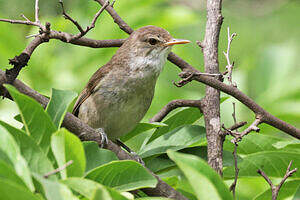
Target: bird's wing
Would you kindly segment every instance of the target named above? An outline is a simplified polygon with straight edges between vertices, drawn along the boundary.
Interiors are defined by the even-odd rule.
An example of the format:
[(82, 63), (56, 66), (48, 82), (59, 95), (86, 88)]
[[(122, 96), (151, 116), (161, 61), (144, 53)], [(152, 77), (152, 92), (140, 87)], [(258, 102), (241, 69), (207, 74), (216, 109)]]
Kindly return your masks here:
[(93, 92), (93, 91), (103, 77), (108, 73), (109, 69), (108, 70), (108, 65), (104, 65), (104, 66), (98, 69), (93, 75), (83, 90), (80, 94), (73, 108), (72, 114), (76, 115), (77, 117), (79, 113), (79, 109), (82, 104)]

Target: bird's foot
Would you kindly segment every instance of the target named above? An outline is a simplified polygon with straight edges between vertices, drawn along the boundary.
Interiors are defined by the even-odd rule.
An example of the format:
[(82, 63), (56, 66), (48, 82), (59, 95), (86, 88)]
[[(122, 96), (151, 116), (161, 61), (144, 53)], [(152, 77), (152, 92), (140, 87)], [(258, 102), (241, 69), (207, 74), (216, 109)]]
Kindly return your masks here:
[(141, 157), (135, 152), (133, 151), (126, 145), (121, 141), (118, 139), (116, 139), (116, 143), (120, 146), (124, 148), (133, 158), (134, 160), (138, 162), (144, 166), (145, 166), (145, 164)]
[(108, 143), (108, 139), (106, 134), (103, 129), (104, 128), (99, 128), (95, 130), (99, 133), (99, 134), (101, 138), (101, 142), (100, 147), (101, 148), (105, 147)]
[(135, 160), (141, 164), (141, 165), (145, 166), (145, 164), (141, 157), (135, 152), (134, 151), (130, 151), (132, 152), (128, 152), (133, 156), (134, 160)]

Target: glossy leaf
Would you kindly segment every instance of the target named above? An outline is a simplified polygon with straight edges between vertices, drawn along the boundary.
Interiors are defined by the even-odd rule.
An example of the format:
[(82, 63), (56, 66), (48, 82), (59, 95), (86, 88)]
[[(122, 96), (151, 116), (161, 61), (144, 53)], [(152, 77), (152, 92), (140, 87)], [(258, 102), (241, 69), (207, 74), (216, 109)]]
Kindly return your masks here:
[(300, 184), (299, 184), (297, 189), (294, 195), (293, 194), (293, 199), (291, 200), (299, 200), (300, 198)]
[[(300, 153), (296, 152), (271, 151), (266, 151), (252, 154), (243, 157), (243, 162), (241, 162), (239, 166), (240, 170), (239, 173), (239, 177), (243, 177), (260, 176), (257, 172), (258, 169), (262, 169), (269, 177), (275, 177), (279, 178), (283, 177), (283, 176), (290, 161), (293, 160), (292, 168), (300, 165)], [(229, 178), (234, 178), (234, 167), (227, 167), (223, 173), (224, 177)], [(296, 172), (298, 173), (293, 174), (293, 178), (300, 178), (300, 173)]]
[(60, 172), (62, 178), (65, 179), (66, 177), (70, 177), (75, 176), (79, 177), (84, 175), (86, 163), (83, 145), (82, 144), (78, 137), (71, 133), (67, 130), (63, 128), (62, 128), (52, 135), (51, 142), (51, 148), (54, 155), (57, 161), (58, 166), (61, 167), (71, 160), (73, 160), (73, 163), (65, 169), (61, 171)]
[[(285, 141), (284, 139), (272, 136), (266, 135), (264, 135), (260, 133), (256, 133), (252, 132), (254, 133), (249, 134), (243, 138), (241, 142), (239, 142), (239, 145), (237, 151), (238, 154), (248, 154), (265, 151), (269, 151), (276, 150), (276, 148), (271, 144), (274, 144), (280, 141)], [(230, 138), (229, 137), (225, 140), (224, 144), (224, 148), (225, 150), (233, 152), (234, 148), (234, 145), (230, 142)]]
[(0, 180), (4, 181), (7, 180), (13, 182), (18, 185), (21, 186), (22, 186), (27, 189), (27, 187), (23, 180), (17, 175), (13, 167), (8, 164), (2, 160), (0, 160)]
[(89, 199), (103, 199), (122, 200), (128, 200), (117, 191), (111, 188), (108, 188), (94, 181), (88, 179), (80, 178), (68, 178), (62, 181), (62, 183), (63, 183), (73, 190), (79, 193)]
[(147, 123), (143, 122), (145, 123), (140, 123), (133, 129), (135, 130), (133, 130), (120, 138), (121, 140), (121, 141), (125, 142), (139, 134), (146, 131), (156, 128), (168, 126), (169, 125), (167, 125), (163, 123), (154, 122), (152, 123)]
[(300, 152), (300, 141), (298, 140), (289, 140), (287, 141), (280, 141), (273, 144), (273, 146), (277, 149), (279, 149), (285, 151), (296, 151)]
[(19, 177), (26, 183), (27, 187), (33, 192), (34, 188), (29, 168), (25, 160), (21, 154), (20, 150), (16, 142), (12, 136), (3, 128), (0, 125), (0, 151), (6, 155)]
[(175, 129), (166, 134), (162, 135), (146, 145), (139, 153), (140, 156), (145, 158), (154, 155), (165, 153), (168, 149), (175, 150), (179, 150), (187, 147), (200, 140), (205, 138), (205, 132), (206, 132), (204, 127), (195, 125), (185, 125), (187, 126), (182, 126)]
[(227, 187), (219, 175), (203, 160), (198, 157), (191, 155), (169, 151), (168, 150), (168, 155), (178, 166), (183, 172), (193, 188), (196, 195), (198, 199), (230, 200), (233, 199), (232, 196)]
[(86, 157), (86, 167), (85, 171), (87, 172), (101, 165), (111, 162), (111, 161), (118, 160), (117, 156), (111, 151), (104, 149), (99, 148), (98, 144), (97, 143), (92, 141), (87, 141), (89, 142), (83, 142), (84, 149)]
[(159, 128), (154, 132), (152, 136), (149, 140), (148, 143), (152, 142), (154, 140), (159, 137), (176, 128), (177, 127), (188, 124), (192, 124), (196, 121), (201, 117), (203, 116), (202, 112), (201, 114), (198, 108), (184, 108), (172, 116), (167, 119), (168, 120), (163, 121), (163, 123), (169, 125), (164, 127)]
[(156, 187), (157, 180), (143, 167), (138, 163), (134, 161), (123, 160), (121, 161), (113, 161), (107, 164), (105, 164), (89, 172), (86, 176), (86, 178), (93, 180), (106, 186), (114, 188), (121, 191), (127, 191), (134, 190), (142, 188), (151, 187)]
[(167, 168), (175, 166), (175, 163), (171, 160), (164, 154), (157, 157), (149, 157), (145, 159), (144, 160), (145, 164), (149, 170), (150, 169), (154, 173)]
[(9, 180), (0, 178), (0, 195), (1, 193), (0, 199), (3, 200), (41, 200), (41, 199), (34, 195), (31, 191), (16, 183)]
[[(17, 129), (6, 123), (2, 121), (0, 121), (0, 125), (2, 125), (14, 138), (20, 149), (21, 153), (27, 162), (29, 167), (32, 172), (35, 172), (39, 174), (43, 174), (54, 170), (52, 164), (45, 153), (42, 150), (35, 142), (34, 140), (23, 131), (19, 129)], [(55, 179), (55, 176), (50, 177)]]
[(50, 145), (50, 138), (52, 134), (56, 131), (56, 128), (48, 115), (40, 104), (33, 99), (17, 91), (13, 86), (9, 85), (5, 85), (11, 95), (18, 106), (26, 132), (28, 133), (43, 150), (46, 154), (48, 152)]
[(58, 128), (61, 126), (63, 119), (67, 111), (68, 107), (77, 95), (75, 92), (71, 91), (59, 90), (52, 88), (52, 95), (46, 109), (47, 112), (51, 118), (55, 126)]
[(80, 200), (75, 196), (74, 196), (70, 189), (65, 185), (59, 182), (46, 179), (37, 174), (34, 174), (34, 178), (40, 183), (42, 187), (47, 200)]

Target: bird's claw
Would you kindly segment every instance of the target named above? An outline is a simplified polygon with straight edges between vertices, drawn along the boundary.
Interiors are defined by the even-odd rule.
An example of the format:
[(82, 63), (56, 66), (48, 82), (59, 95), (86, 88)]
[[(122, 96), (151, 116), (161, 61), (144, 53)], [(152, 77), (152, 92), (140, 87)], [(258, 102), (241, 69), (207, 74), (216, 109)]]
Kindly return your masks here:
[(145, 166), (145, 164), (141, 157), (140, 157), (136, 152), (132, 151), (129, 153), (133, 156), (134, 160), (135, 160), (141, 164), (141, 165)]
[(108, 143), (108, 139), (106, 134), (103, 129), (104, 128), (100, 128), (96, 129), (98, 133), (99, 133), (101, 137), (101, 141), (100, 148), (101, 148), (105, 147)]

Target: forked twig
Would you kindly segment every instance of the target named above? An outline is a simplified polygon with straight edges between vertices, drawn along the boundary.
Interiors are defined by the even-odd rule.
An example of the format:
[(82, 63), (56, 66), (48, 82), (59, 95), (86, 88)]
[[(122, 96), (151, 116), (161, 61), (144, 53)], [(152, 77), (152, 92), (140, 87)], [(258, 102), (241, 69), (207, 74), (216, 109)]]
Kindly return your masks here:
[(227, 63), (226, 69), (227, 69), (226, 73), (224, 74), (228, 74), (227, 78), (230, 84), (236, 87), (236, 83), (233, 83), (232, 80), (232, 75), (234, 64), (234, 62), (231, 63), (230, 60), (229, 55), (230, 51), (231, 43), (234, 37), (238, 35), (235, 33), (234, 33), (230, 35), (230, 29), (228, 26), (227, 31), (227, 35), (228, 39), (227, 50), (225, 53), (223, 50), (223, 53), (226, 59)]
[(292, 170), (290, 170), (293, 160), (292, 162), (291, 160), (288, 166), (285, 174), (283, 178), (280, 183), (276, 186), (274, 185), (270, 179), (265, 173), (265, 172), (260, 169), (257, 172), (267, 181), (270, 186), (272, 194), (272, 200), (276, 200), (278, 195), (279, 191), (284, 183), (287, 179), (288, 178), (299, 169), (296, 168)]
[(85, 28), (87, 29), (84, 30), (79, 23), (75, 20), (69, 15), (66, 13), (63, 2), (62, 0), (59, 0), (60, 5), (61, 5), (64, 18), (72, 22), (77, 28), (80, 32), (79, 33), (68, 38), (67, 37), (67, 42), (69, 42), (80, 38), (87, 34), (89, 31), (95, 27), (95, 24), (97, 20), (101, 14), (109, 4), (109, 0), (106, 1), (100, 9), (95, 15), (90, 25)]

